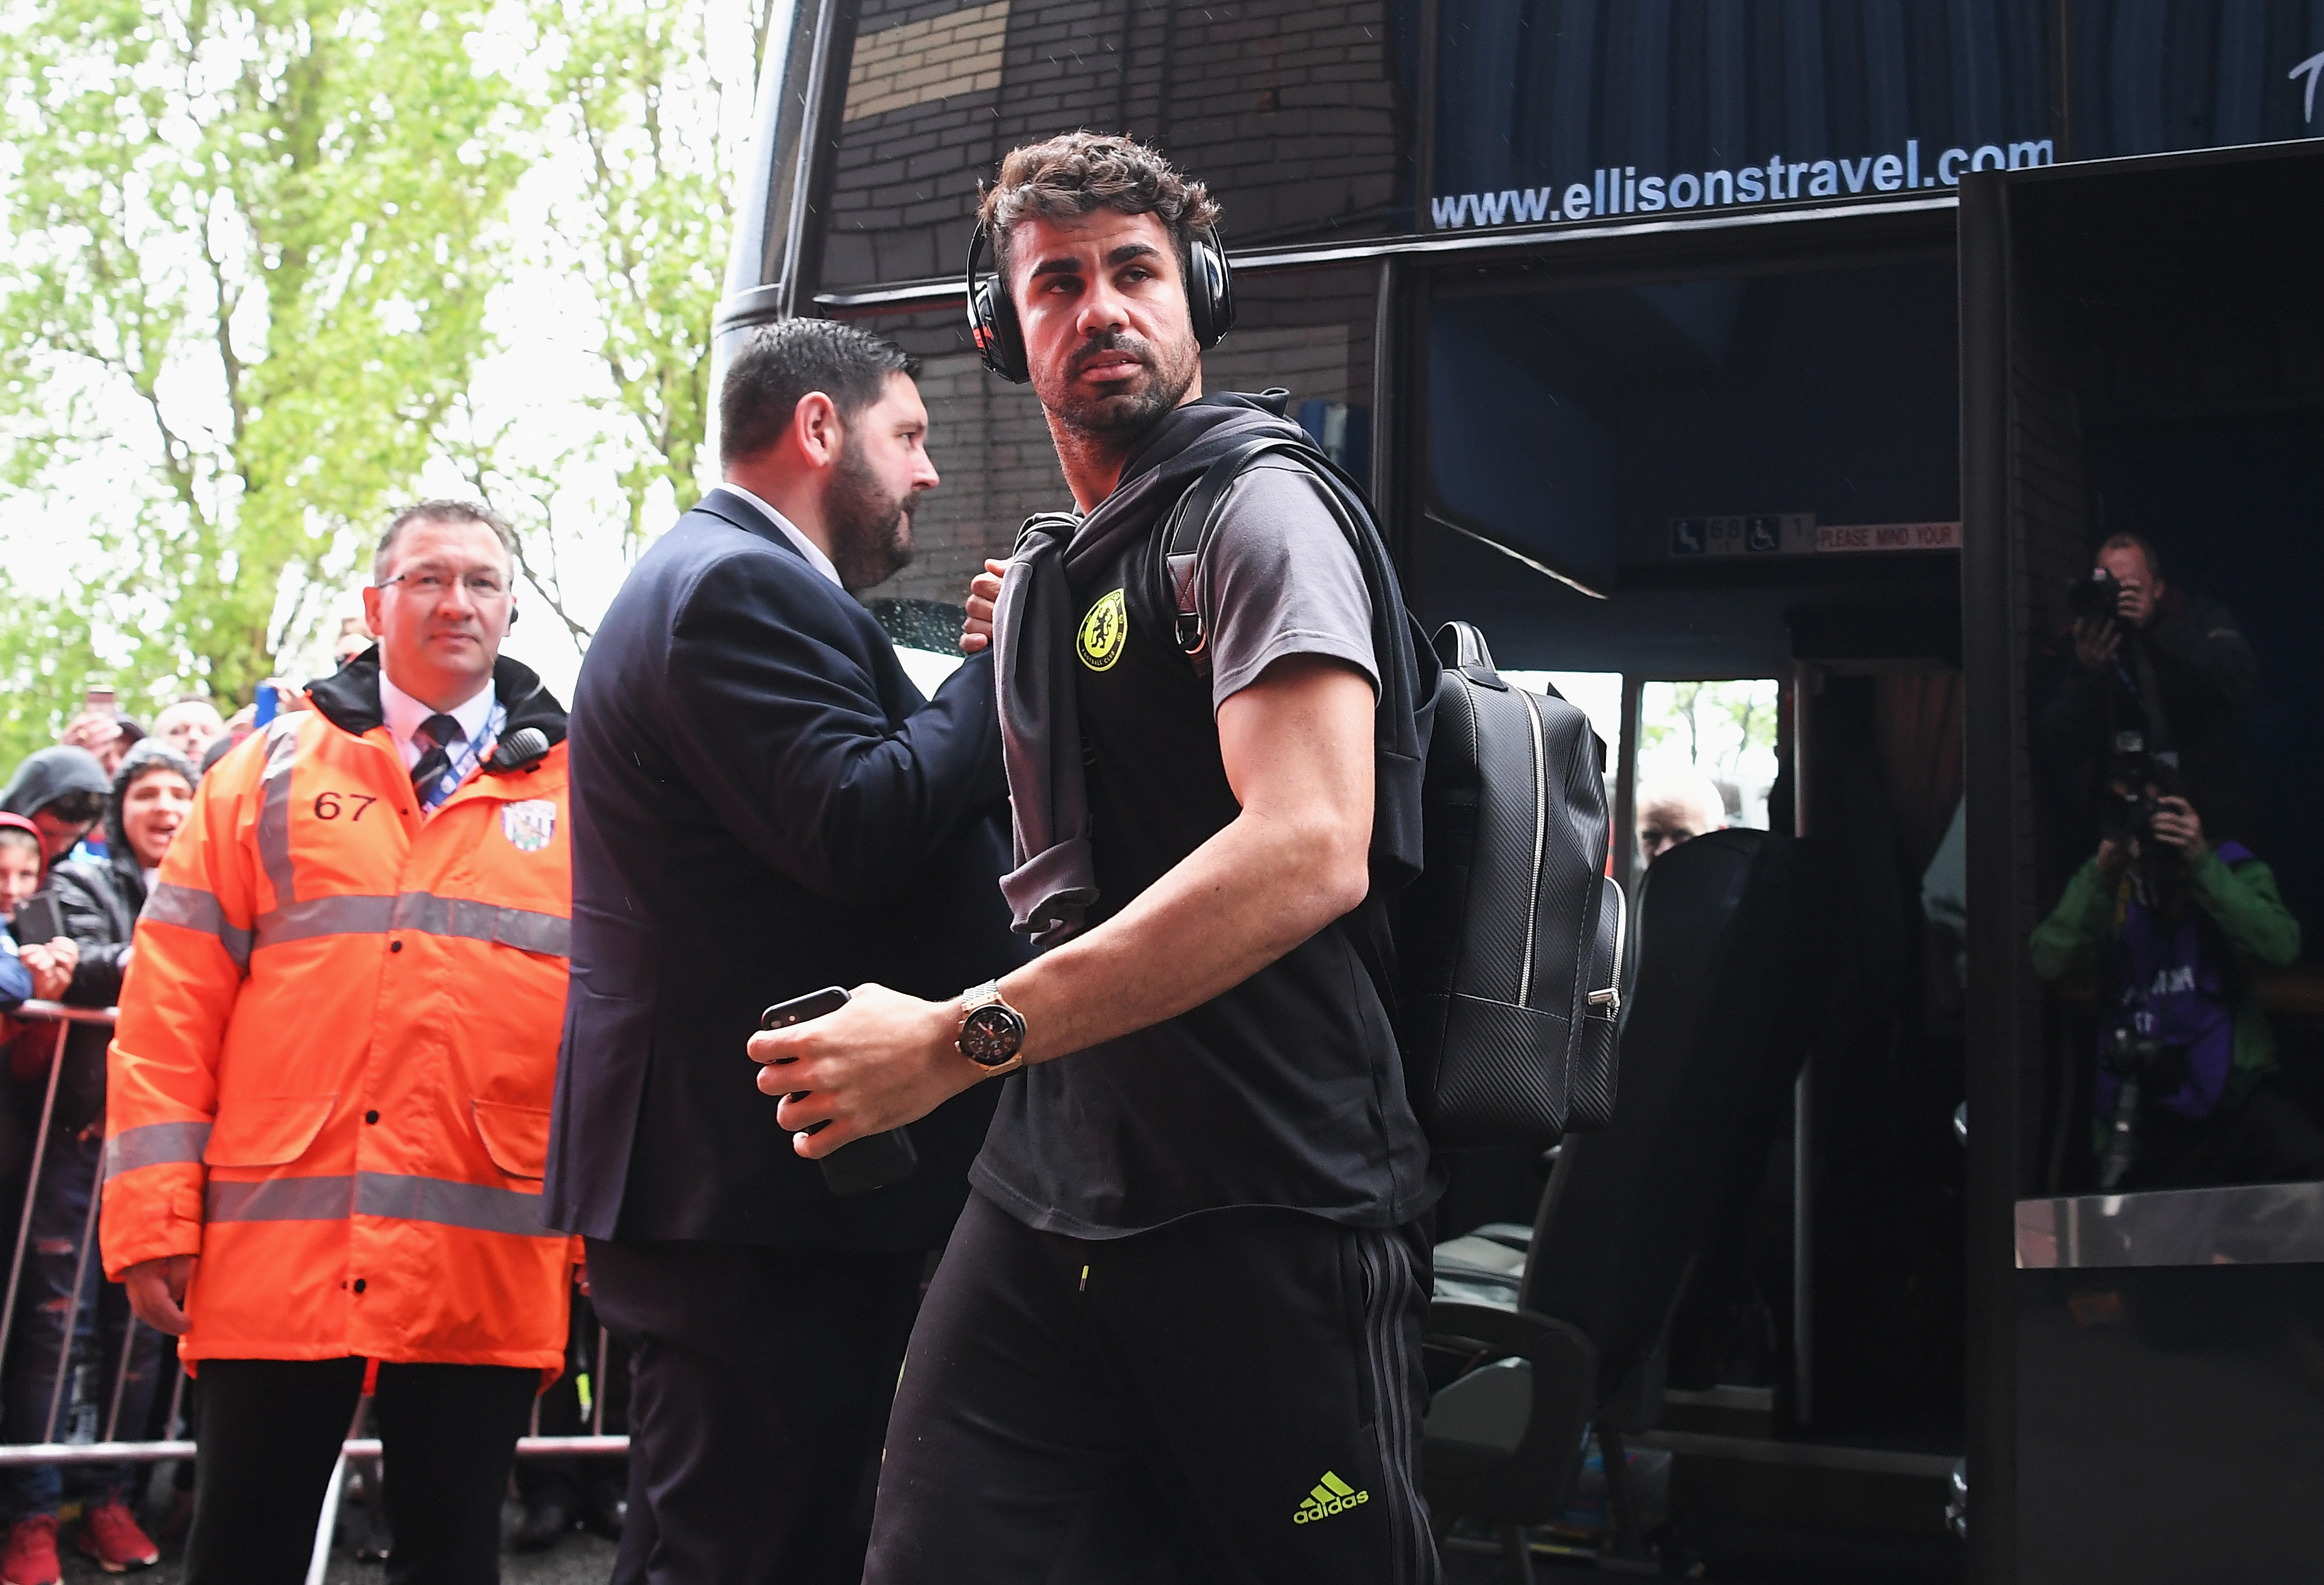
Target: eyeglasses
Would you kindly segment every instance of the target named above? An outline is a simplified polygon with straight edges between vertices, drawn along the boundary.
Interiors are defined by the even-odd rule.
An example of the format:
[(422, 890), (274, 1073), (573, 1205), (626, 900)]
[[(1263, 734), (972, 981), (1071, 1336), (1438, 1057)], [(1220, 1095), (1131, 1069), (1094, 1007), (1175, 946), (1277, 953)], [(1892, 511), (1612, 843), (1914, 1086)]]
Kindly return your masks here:
[(456, 577), (441, 570), (421, 569), (383, 579), (377, 586), (383, 589), (395, 584), (406, 584), (414, 594), (425, 600), (441, 599), (456, 582), (474, 601), (485, 602), (507, 598), (510, 591), (505, 582), (497, 573), (475, 572)]

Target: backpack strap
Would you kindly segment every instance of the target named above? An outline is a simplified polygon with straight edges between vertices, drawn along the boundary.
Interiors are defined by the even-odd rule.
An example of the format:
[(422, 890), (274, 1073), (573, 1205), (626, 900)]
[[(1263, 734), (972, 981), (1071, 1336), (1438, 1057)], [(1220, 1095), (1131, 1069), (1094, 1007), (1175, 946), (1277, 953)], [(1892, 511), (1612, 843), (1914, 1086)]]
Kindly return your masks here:
[[(1374, 895), (1390, 897), (1421, 869), (1420, 787), (1440, 681), (1428, 635), (1403, 600), (1387, 542), (1364, 487), (1302, 435), (1269, 438), (1248, 443), (1212, 463), (1181, 497), (1148, 543), (1133, 606), (1157, 626), (1169, 612), (1176, 641), (1197, 677), (1208, 678), (1212, 661), (1196, 597), (1201, 560), (1216, 531), (1217, 510), (1232, 480), (1259, 457), (1275, 453), (1298, 462), (1323, 483), (1323, 496), (1354, 553), (1373, 607), (1373, 639), (1380, 673), (1374, 728), (1383, 788), (1396, 790), (1377, 802), (1372, 859), (1388, 884)], [(1393, 973), (1366, 959), (1379, 983), (1393, 984)]]
[(1229, 489), (1252, 463), (1271, 453), (1290, 457), (1322, 476), (1334, 514), (1352, 541), (1359, 538), (1359, 529), (1350, 522), (1342, 491), (1351, 493), (1360, 504), (1365, 499), (1356, 483), (1306, 439), (1278, 436), (1258, 439), (1233, 449), (1213, 462), (1180, 498), (1161, 537), (1161, 567), (1167, 607), (1174, 613), (1174, 634), (1178, 646), (1202, 674), (1208, 674), (1207, 634), (1197, 605), (1198, 571), (1216, 534), (1221, 506)]

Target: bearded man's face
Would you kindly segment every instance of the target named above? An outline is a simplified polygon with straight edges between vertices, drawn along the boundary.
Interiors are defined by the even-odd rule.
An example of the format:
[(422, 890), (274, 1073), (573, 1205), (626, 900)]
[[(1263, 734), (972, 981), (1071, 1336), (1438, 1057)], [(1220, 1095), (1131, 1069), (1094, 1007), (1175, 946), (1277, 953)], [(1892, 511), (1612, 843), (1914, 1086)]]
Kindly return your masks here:
[(891, 375), (882, 397), (845, 420), (845, 433), (824, 502), (825, 524), (830, 538), (832, 560), (844, 587), (855, 591), (881, 583), (910, 563), (914, 553), (911, 516), (918, 496), (938, 481), (924, 449), (927, 412), (908, 375)]
[(1021, 219), (1008, 234), (1007, 253), (1033, 386), (1052, 420), (1082, 435), (1119, 440), (1135, 437), (1182, 403), (1200, 375), (1200, 353), (1193, 332), (1178, 250), (1158, 217), (1101, 209), (1078, 217)]

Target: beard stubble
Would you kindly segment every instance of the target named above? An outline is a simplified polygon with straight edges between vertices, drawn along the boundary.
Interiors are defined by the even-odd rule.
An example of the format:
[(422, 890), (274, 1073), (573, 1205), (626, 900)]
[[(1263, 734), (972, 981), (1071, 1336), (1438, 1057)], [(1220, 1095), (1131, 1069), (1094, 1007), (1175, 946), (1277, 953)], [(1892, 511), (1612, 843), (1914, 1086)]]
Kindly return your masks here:
[(848, 437), (825, 500), (825, 523), (832, 540), (832, 561), (844, 587), (852, 592), (884, 582), (910, 563), (915, 552), (909, 515), (918, 491), (891, 496), (882, 484), (854, 438)]
[[(1160, 348), (1142, 337), (1111, 330), (1088, 338), (1069, 363), (1063, 383), (1036, 380), (1036, 393), (1053, 417), (1066, 429), (1089, 439), (1119, 445), (1138, 437), (1181, 404), (1199, 369), (1199, 351), (1189, 343), (1180, 357), (1166, 359)], [(1101, 352), (1127, 353), (1139, 361), (1145, 375), (1141, 388), (1094, 395), (1082, 395), (1074, 383), (1081, 369)]]

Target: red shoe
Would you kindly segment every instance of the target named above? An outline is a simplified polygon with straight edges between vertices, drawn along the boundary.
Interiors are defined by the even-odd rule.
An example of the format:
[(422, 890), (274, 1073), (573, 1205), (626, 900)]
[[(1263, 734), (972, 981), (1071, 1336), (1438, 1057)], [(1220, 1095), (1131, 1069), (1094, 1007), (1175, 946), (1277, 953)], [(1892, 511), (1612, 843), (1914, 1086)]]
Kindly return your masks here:
[(60, 1579), (60, 1565), (56, 1547), (57, 1518), (51, 1514), (17, 1522), (11, 1527), (4, 1546), (0, 1546), (0, 1585), (56, 1585)]
[(77, 1540), (79, 1552), (94, 1559), (106, 1572), (114, 1573), (150, 1566), (159, 1561), (159, 1549), (142, 1529), (128, 1506), (115, 1497), (87, 1511)]

